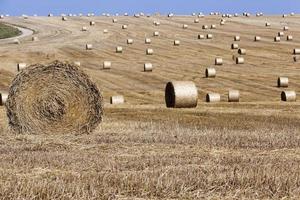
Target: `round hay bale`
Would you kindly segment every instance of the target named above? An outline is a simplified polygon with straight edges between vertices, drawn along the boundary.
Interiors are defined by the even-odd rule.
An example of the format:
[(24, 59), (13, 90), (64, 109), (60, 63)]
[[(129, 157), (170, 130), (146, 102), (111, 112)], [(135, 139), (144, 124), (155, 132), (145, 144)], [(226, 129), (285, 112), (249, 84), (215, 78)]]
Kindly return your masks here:
[(94, 26), (95, 24), (95, 22), (94, 21), (90, 21), (90, 26)]
[(83, 26), (82, 29), (82, 31), (87, 31), (87, 27), (85, 26)]
[(122, 29), (127, 29), (129, 27), (126, 25), (122, 25)]
[(293, 58), (294, 62), (297, 62), (300, 58), (299, 56), (294, 56)]
[(14, 39), (13, 42), (13, 44), (20, 44), (20, 41), (18, 39)]
[(134, 40), (129, 38), (128, 40), (127, 38), (127, 44), (133, 44)]
[(280, 42), (281, 40), (282, 39), (278, 36), (277, 36), (275, 37), (274, 38), (274, 42)]
[(145, 44), (151, 44), (151, 39), (149, 38), (145, 38)]
[(242, 57), (236, 57), (236, 64), (244, 64), (244, 58)]
[(234, 41), (240, 41), (240, 35), (239, 37), (238, 35), (234, 37)]
[(231, 49), (238, 49), (239, 47), (240, 46), (236, 43), (234, 43), (231, 45)]
[(104, 34), (107, 34), (108, 32), (107, 28), (106, 30), (105, 28), (103, 31)]
[(93, 49), (93, 45), (91, 44), (86, 44), (86, 50), (92, 50)]
[(62, 21), (67, 21), (67, 17), (63, 16), (62, 19)]
[(282, 91), (281, 96), (281, 100), (284, 101), (288, 102), (292, 102), (296, 101), (296, 92), (294, 91)]
[(124, 104), (125, 101), (124, 96), (120, 95), (116, 96), (111, 96), (110, 100), (110, 104), (116, 105), (117, 104)]
[(103, 64), (103, 69), (111, 69), (112, 63), (109, 61), (104, 61)]
[(165, 98), (166, 106), (169, 108), (193, 108), (197, 106), (198, 98), (198, 91), (196, 86), (194, 82), (188, 81), (172, 81), (174, 82), (169, 82), (166, 84), (165, 93)]
[(225, 25), (225, 21), (221, 21), (220, 24), (221, 25)]
[(278, 87), (288, 87), (289, 83), (289, 81), (288, 77), (278, 77), (277, 84)]
[(290, 16), (294, 16), (295, 14), (296, 13), (292, 12), (291, 11)]
[(33, 43), (34, 42), (40, 41), (39, 40), (37, 36), (33, 36), (32, 39)]
[(205, 35), (201, 34), (199, 34), (198, 37), (198, 39), (205, 39)]
[(187, 24), (183, 24), (182, 28), (185, 29), (189, 28), (188, 27), (188, 25)]
[(155, 31), (153, 34), (153, 36), (158, 37), (160, 35), (158, 31)]
[(221, 58), (215, 58), (215, 65), (223, 65), (223, 59)]
[(50, 13), (49, 12), (48, 17), (53, 17), (53, 15), (54, 14)]
[(119, 20), (115, 18), (111, 21), (114, 23), (117, 23), (118, 21)]
[(9, 119), (9, 124), (12, 130), (18, 133), (30, 133), (39, 134), (43, 133), (50, 134), (72, 134), (88, 133), (95, 129), (102, 120), (103, 111), (102, 96), (96, 85), (92, 82), (86, 74), (74, 65), (57, 61), (47, 65), (32, 65), (20, 72), (13, 81), (10, 87), (8, 98), (6, 103), (7, 115)]
[(284, 32), (278, 32), (278, 36), (280, 37), (284, 36)]
[(27, 64), (25, 63), (18, 63), (17, 66), (17, 70), (18, 72), (26, 68), (27, 66)]
[(121, 46), (117, 46), (116, 49), (116, 53), (122, 53), (123, 52), (123, 48)]
[(238, 90), (229, 90), (228, 95), (228, 102), (239, 102), (240, 100), (240, 94)]
[(288, 31), (289, 29), (289, 27), (288, 26), (284, 26), (283, 29), (284, 31)]
[(254, 39), (254, 41), (258, 42), (256, 41), (261, 41), (261, 37), (259, 36), (255, 36)]
[(268, 22), (266, 22), (265, 25), (266, 27), (270, 27), (272, 25)]
[(212, 24), (211, 27), (211, 29), (216, 29), (216, 25), (214, 24)]
[(283, 19), (284, 18), (288, 16), (285, 14), (282, 15)]
[(242, 55), (246, 55), (246, 49), (244, 49), (240, 48), (239, 50), (238, 48), (238, 54)]
[(293, 36), (291, 35), (287, 35), (287, 41), (292, 41), (293, 40)]
[(206, 68), (205, 73), (205, 77), (208, 78), (215, 78), (216, 76), (216, 69), (214, 68)]
[(203, 24), (202, 29), (208, 29), (208, 25), (204, 25)]
[(174, 40), (174, 46), (179, 46), (180, 44), (180, 40)]
[(153, 67), (152, 63), (145, 63), (144, 66), (144, 72), (152, 72), (153, 68)]
[(6, 92), (0, 91), (0, 106), (4, 106), (6, 102), (8, 97), (8, 93)]
[(211, 34), (207, 34), (207, 37), (205, 38), (209, 39), (213, 39), (213, 35)]
[(146, 48), (146, 55), (153, 55), (154, 52), (153, 49), (148, 48), (147, 50)]
[(74, 64), (75, 66), (80, 67), (81, 65), (82, 64), (78, 61), (75, 61)]
[(154, 25), (156, 26), (160, 26), (160, 22), (156, 21), (154, 21)]
[(299, 55), (300, 53), (300, 49), (294, 49), (293, 52), (294, 55)]
[(221, 98), (220, 94), (216, 93), (208, 93), (206, 96), (206, 102), (220, 102), (221, 100)]
[(194, 23), (199, 23), (199, 19), (194, 19)]

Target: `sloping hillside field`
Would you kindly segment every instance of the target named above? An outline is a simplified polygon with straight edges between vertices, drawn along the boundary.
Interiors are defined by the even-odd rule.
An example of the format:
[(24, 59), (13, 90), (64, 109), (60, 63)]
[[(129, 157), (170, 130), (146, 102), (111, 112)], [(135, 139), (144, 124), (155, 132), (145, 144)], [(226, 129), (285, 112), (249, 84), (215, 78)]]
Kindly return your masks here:
[[(222, 15), (194, 16), (175, 16), (171, 17), (154, 15), (149, 17), (118, 16), (68, 17), (64, 20), (60, 17), (4, 17), (1, 22), (33, 30), (33, 35), (19, 38), (19, 44), (13, 39), (0, 40), (0, 91), (8, 91), (11, 82), (18, 73), (17, 63), (36, 64), (49, 64), (56, 60), (69, 63), (80, 62), (80, 69), (90, 76), (101, 92), (104, 100), (104, 114), (102, 123), (90, 134), (63, 134), (44, 132), (32, 134), (16, 134), (10, 130), (5, 107), (0, 106), (0, 199), (254, 199), (287, 198), (298, 199), (300, 195), (300, 103), (293, 97), (300, 94), (300, 49), (300, 15), (274, 16), (242, 16), (225, 18), (221, 24)], [(167, 83), (176, 81), (193, 81), (198, 91), (197, 108), (167, 108), (165, 101), (165, 88)], [(228, 102), (228, 90), (239, 90), (239, 102)], [(125, 102), (121, 104), (111, 104), (110, 100), (111, 96), (123, 96)], [(216, 75), (206, 78), (206, 68), (214, 68)], [(215, 65), (215, 58), (222, 58), (222, 65)], [(152, 70), (148, 68), (144, 71), (144, 63), (152, 64)], [(286, 91), (287, 101), (281, 101), (283, 91)], [(122, 97), (116, 97), (113, 102), (123, 102)], [(117, 45), (123, 48), (121, 53), (116, 52)], [(151, 39), (151, 44), (146, 44), (145, 38)], [(86, 44), (91, 44), (90, 50), (86, 50)], [(217, 102), (205, 102), (209, 100)]]

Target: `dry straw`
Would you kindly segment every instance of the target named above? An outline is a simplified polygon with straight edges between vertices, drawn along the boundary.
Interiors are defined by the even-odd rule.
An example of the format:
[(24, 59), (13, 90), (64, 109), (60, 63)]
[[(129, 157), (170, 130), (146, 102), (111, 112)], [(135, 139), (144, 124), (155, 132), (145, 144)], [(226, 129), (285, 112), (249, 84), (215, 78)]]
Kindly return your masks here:
[(229, 90), (228, 95), (228, 102), (239, 102), (240, 100), (240, 94), (238, 90)]
[(145, 63), (144, 66), (144, 72), (152, 72), (153, 68), (153, 67), (152, 63)]
[(278, 87), (288, 87), (289, 81), (288, 77), (278, 77), (277, 84)]
[(81, 65), (82, 64), (78, 61), (75, 61), (74, 64), (75, 66), (80, 67)]
[(87, 27), (85, 26), (83, 26), (82, 29), (82, 31), (87, 31)]
[(103, 31), (104, 34), (108, 33), (108, 31), (109, 30), (105, 29)]
[(62, 19), (62, 21), (67, 21), (67, 17), (63, 16)]
[(236, 57), (236, 64), (244, 64), (244, 58), (242, 57)]
[(293, 40), (293, 36), (291, 35), (287, 35), (287, 41), (292, 41)]
[(134, 40), (130, 38), (128, 39), (127, 40), (127, 44), (133, 44)]
[(205, 73), (205, 77), (208, 78), (215, 78), (216, 76), (216, 69), (214, 68), (206, 68)]
[(288, 26), (284, 26), (283, 29), (284, 31), (288, 31), (289, 29), (289, 27)]
[(239, 50), (238, 48), (238, 54), (242, 55), (246, 55), (246, 49), (244, 49), (240, 48)]
[(4, 106), (6, 102), (8, 97), (8, 93), (6, 92), (1, 91), (0, 94), (0, 106)]
[(109, 61), (104, 61), (103, 64), (103, 69), (111, 69), (112, 63)]
[(220, 94), (216, 93), (208, 93), (206, 96), (206, 102), (220, 102), (221, 100), (221, 98)]
[(123, 48), (121, 46), (117, 46), (116, 49), (116, 53), (122, 53), (123, 52)]
[(201, 34), (199, 34), (198, 37), (198, 39), (205, 39), (205, 35)]
[(278, 36), (280, 37), (284, 36), (284, 32), (278, 32)]
[(204, 25), (203, 24), (202, 29), (208, 29), (208, 25)]
[(221, 58), (215, 58), (215, 65), (223, 65), (223, 59)]
[(300, 53), (300, 49), (294, 49), (293, 52), (294, 55), (299, 55)]
[(183, 24), (182, 28), (185, 29), (189, 28), (188, 27), (188, 25), (187, 24)]
[(86, 50), (92, 50), (93, 49), (93, 45), (91, 44), (86, 44)]
[(234, 39), (234, 41), (240, 41), (240, 36), (235, 36)]
[(113, 23), (117, 23), (119, 21), (117, 19), (113, 19), (112, 21)]
[(281, 38), (279, 36), (275, 36), (277, 37), (274, 37), (274, 42), (280, 42)]
[(158, 31), (154, 31), (156, 32), (153, 32), (153, 36), (157, 37), (158, 36), (160, 35)]
[(188, 81), (172, 81), (174, 82), (169, 82), (166, 84), (165, 93), (165, 98), (166, 106), (169, 108), (193, 108), (197, 106), (198, 96), (198, 91), (196, 86), (194, 82)]
[(272, 25), (268, 22), (266, 22), (265, 25), (266, 27), (270, 27)]
[(122, 25), (122, 29), (127, 29), (129, 27), (126, 25)]
[(212, 24), (211, 27), (211, 29), (216, 29), (216, 25), (214, 24)]
[(256, 41), (261, 41), (261, 37), (259, 36), (255, 36), (254, 39), (254, 41), (258, 42)]
[(18, 63), (17, 66), (17, 70), (18, 72), (26, 68), (27, 66), (27, 64), (25, 63)]
[(94, 21), (90, 21), (90, 26), (94, 26), (95, 24), (95, 22)]
[(296, 101), (296, 92), (294, 91), (282, 91), (281, 96), (281, 100), (284, 101), (288, 102), (292, 102)]
[(116, 96), (111, 96), (110, 101), (110, 103), (114, 105), (117, 104), (124, 104), (125, 101), (124, 96), (120, 95)]
[(8, 98), (6, 103), (7, 115), (9, 119), (9, 124), (12, 130), (18, 133), (49, 134), (73, 134), (88, 133), (95, 129), (102, 120), (103, 111), (102, 96), (96, 85), (92, 82), (86, 74), (74, 65), (56, 61), (48, 65), (42, 65), (38, 64), (30, 66), (19, 73), (13, 81), (10, 87)]
[(153, 55), (154, 52), (153, 49), (148, 48), (147, 50), (146, 48), (146, 55)]
[(179, 46), (180, 44), (180, 40), (174, 40), (174, 46)]
[(194, 23), (199, 23), (199, 19), (194, 19)]
[(213, 39), (213, 35), (211, 34), (207, 34), (207, 37), (205, 38), (209, 39)]

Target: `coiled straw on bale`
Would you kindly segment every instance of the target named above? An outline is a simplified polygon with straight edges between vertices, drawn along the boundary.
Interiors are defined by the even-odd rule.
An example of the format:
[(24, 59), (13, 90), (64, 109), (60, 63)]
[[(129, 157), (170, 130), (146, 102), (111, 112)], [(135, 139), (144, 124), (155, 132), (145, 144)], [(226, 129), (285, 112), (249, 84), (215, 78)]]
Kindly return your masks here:
[(296, 92), (294, 91), (282, 91), (281, 96), (281, 100), (284, 101), (291, 102), (296, 101)]
[(165, 98), (166, 106), (169, 108), (192, 108), (197, 106), (198, 98), (198, 91), (196, 86), (194, 82), (188, 81), (172, 81), (174, 82), (169, 82), (166, 84), (165, 93)]
[(101, 94), (97, 87), (89, 78), (86, 74), (75, 66), (71, 64), (56, 61), (48, 65), (41, 65), (39, 64), (33, 65), (21, 71), (13, 81), (10, 87), (8, 98), (6, 103), (7, 115), (9, 119), (9, 124), (12, 130), (18, 133), (42, 133), (51, 134), (56, 133), (61, 134), (80, 133), (87, 133), (93, 131), (102, 120), (103, 110), (103, 99)]
[(6, 92), (2, 92), (1, 90), (0, 95), (0, 106), (4, 106), (6, 102), (8, 97), (8, 93)]

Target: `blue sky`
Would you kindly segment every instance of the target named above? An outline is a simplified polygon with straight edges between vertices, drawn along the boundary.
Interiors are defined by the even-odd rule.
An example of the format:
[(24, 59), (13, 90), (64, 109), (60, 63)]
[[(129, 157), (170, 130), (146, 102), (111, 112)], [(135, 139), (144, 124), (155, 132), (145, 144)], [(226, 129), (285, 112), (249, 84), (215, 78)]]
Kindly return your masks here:
[(156, 12), (167, 13), (171, 11), (180, 14), (189, 14), (192, 12), (202, 12), (207, 13), (211, 11), (229, 12), (230, 13), (238, 12), (240, 13), (245, 11), (250, 12), (256, 12), (258, 11), (271, 14), (278, 14), (294, 12), (296, 13), (300, 13), (300, 0), (187, 0), (183, 1), (175, 0), (97, 0), (99, 1), (93, 0), (0, 0), (0, 13), (14, 15), (29, 14), (47, 15), (50, 11), (54, 14), (67, 13), (65, 14), (83, 12), (81, 13), (93, 12), (97, 14), (105, 12), (113, 14), (114, 13), (125, 13), (123, 12), (133, 13), (142, 11), (146, 13), (151, 13)]

